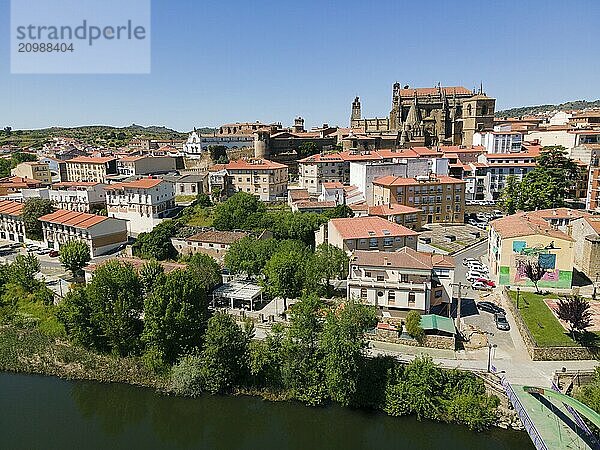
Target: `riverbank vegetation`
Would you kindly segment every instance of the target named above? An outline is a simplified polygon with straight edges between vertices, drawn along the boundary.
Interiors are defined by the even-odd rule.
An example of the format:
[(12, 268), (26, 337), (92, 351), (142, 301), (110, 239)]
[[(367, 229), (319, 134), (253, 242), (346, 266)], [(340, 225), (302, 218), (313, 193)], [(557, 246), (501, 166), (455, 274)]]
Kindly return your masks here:
[[(210, 311), (208, 294), (220, 279), (219, 267), (211, 257), (196, 254), (187, 260), (187, 268), (164, 273), (161, 264), (150, 261), (137, 272), (129, 263), (110, 261), (98, 267), (88, 285), (76, 285), (58, 306), (54, 306), (48, 288), (34, 277), (40, 266), (34, 256), (22, 256), (1, 271), (0, 370), (40, 373), (65, 377), (131, 383), (185, 396), (248, 393), (270, 399), (295, 400), (311, 406), (323, 406), (334, 403), (347, 407), (380, 410), (392, 416), (415, 415), (420, 418), (464, 424), (477, 431), (496, 423), (498, 398), (487, 396), (483, 382), (471, 373), (438, 368), (429, 358), (420, 357), (406, 366), (390, 357), (369, 357), (365, 333), (376, 325), (374, 308), (351, 301), (326, 303), (317, 295), (304, 288), (300, 298), (289, 310), (289, 325), (275, 325), (264, 340), (254, 340), (254, 327), (250, 322), (239, 324), (231, 315)], [(270, 260), (265, 264), (281, 277), (281, 290), (291, 289), (285, 282), (286, 271)], [(303, 250), (300, 242), (284, 247), (286, 253)], [(21, 319), (27, 310), (31, 320)]]

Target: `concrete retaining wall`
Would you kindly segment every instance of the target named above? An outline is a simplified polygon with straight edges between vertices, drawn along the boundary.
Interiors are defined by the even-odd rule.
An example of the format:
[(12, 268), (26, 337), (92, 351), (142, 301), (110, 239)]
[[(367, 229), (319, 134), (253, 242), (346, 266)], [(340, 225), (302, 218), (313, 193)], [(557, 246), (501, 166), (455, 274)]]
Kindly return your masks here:
[(370, 339), (383, 342), (387, 342), (417, 347), (417, 346), (433, 348), (455, 350), (455, 339), (451, 337), (430, 335), (426, 335), (423, 339), (421, 343), (414, 339), (400, 337), (397, 331), (387, 330), (382, 330), (378, 329), (375, 335), (369, 335)]

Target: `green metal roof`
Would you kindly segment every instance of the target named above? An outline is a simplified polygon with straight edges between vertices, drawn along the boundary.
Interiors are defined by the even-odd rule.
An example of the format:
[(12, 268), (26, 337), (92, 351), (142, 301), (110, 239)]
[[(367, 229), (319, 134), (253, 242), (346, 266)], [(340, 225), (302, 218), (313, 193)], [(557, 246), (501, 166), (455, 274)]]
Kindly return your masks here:
[(420, 323), (422, 328), (425, 330), (437, 330), (452, 334), (455, 334), (455, 326), (453, 320), (450, 318), (433, 314), (423, 315), (422, 314)]

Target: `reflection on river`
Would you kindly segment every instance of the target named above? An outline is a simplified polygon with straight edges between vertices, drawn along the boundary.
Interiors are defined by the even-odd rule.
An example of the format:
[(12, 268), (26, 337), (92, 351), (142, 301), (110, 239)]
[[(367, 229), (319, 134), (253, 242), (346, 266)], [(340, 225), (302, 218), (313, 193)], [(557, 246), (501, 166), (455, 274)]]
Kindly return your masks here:
[(124, 385), (66, 381), (54, 378), (0, 373), (0, 448), (12, 449), (59, 448), (161, 449), (166, 448), (241, 449), (362, 449), (381, 448), (432, 449), (518, 449), (533, 448), (526, 434), (496, 429), (485, 433), (473, 433), (463, 427), (416, 420), (412, 418), (393, 418), (380, 414), (334, 407), (315, 409), (292, 403), (272, 403), (249, 397), (205, 397), (198, 399), (185, 399), (158, 395), (152, 391)]

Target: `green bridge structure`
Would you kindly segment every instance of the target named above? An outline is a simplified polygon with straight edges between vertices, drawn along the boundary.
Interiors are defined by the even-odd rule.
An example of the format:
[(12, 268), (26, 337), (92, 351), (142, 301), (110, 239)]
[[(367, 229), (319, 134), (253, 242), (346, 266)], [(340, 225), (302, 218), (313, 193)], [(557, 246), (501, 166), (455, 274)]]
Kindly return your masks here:
[(539, 450), (553, 450), (572, 449), (585, 450), (589, 449), (600, 450), (600, 438), (594, 434), (582, 416), (600, 430), (600, 415), (586, 405), (571, 397), (561, 393), (555, 384), (550, 388), (516, 385), (511, 384), (503, 377), (502, 384), (515, 410), (519, 416), (535, 447)]

